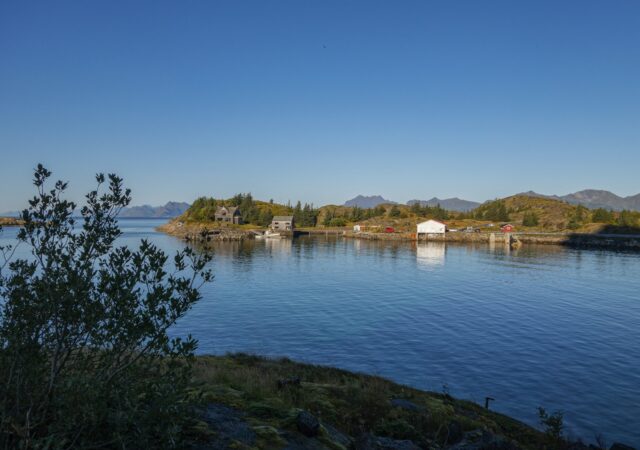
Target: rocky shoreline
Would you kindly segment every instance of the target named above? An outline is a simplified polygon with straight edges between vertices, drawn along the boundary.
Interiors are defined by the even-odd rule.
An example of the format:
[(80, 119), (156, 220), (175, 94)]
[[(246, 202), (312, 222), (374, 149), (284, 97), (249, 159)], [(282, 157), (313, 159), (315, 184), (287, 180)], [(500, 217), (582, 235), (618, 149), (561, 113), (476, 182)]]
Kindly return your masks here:
[(0, 217), (0, 226), (19, 226), (23, 225), (23, 221), (19, 219), (11, 217)]
[(157, 231), (165, 233), (184, 240), (188, 242), (201, 243), (220, 241), (241, 241), (247, 239), (253, 239), (255, 235), (254, 231), (232, 227), (216, 226), (216, 224), (198, 223), (191, 223), (178, 220), (173, 220), (156, 228)]
[(370, 240), (411, 241), (477, 243), (518, 246), (522, 244), (551, 245), (558, 245), (571, 247), (584, 248), (618, 249), (635, 250), (640, 251), (640, 235), (583, 234), (577, 233), (476, 233), (451, 232), (444, 234), (434, 234), (422, 236), (418, 239), (415, 233), (358, 233), (348, 232), (343, 235), (348, 238)]

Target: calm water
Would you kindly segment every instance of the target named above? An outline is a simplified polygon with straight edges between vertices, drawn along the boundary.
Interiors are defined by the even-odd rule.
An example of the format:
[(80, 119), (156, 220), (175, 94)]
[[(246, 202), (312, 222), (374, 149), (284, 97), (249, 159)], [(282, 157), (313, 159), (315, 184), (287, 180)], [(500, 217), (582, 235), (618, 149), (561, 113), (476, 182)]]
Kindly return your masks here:
[[(320, 238), (218, 244), (213, 247), (215, 282), (205, 287), (203, 300), (172, 330), (176, 334), (190, 333), (200, 340), (200, 353), (250, 352), (279, 356), (377, 374), (420, 388), (442, 391), (444, 385), (452, 395), (483, 403), (485, 395), (496, 398), (491, 407), (536, 426), (536, 408), (563, 409), (569, 434), (591, 440), (597, 432), (609, 439), (640, 445), (640, 254), (575, 250), (558, 247), (528, 247), (510, 252), (502, 247), (400, 244)], [(123, 242), (133, 245), (146, 236), (168, 252), (184, 246), (179, 240), (153, 232), (159, 221), (122, 220)], [(6, 229), (0, 241), (10, 241), (15, 230)]]

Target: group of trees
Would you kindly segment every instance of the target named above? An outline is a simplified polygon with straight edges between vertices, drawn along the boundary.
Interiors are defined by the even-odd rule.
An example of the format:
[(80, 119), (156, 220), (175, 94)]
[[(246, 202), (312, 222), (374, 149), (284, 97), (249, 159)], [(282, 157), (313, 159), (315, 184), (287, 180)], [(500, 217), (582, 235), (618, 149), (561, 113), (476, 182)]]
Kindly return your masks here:
[(588, 209), (581, 205), (578, 205), (574, 211), (570, 214), (569, 219), (566, 227), (572, 230), (579, 228), (586, 220), (588, 216)]
[(355, 205), (351, 210), (348, 216), (349, 221), (353, 222), (357, 222), (370, 219), (375, 217), (379, 217), (384, 216), (386, 211), (383, 205), (378, 205), (373, 208), (361, 208)]
[(430, 218), (438, 220), (448, 220), (450, 216), (449, 212), (440, 206), (440, 204), (433, 206), (426, 205), (422, 206), (417, 201), (411, 205), (410, 210), (413, 213), (417, 216)]
[(474, 210), (472, 214), (474, 219), (479, 220), (487, 220), (503, 222), (507, 222), (511, 220), (510, 217), (509, 212), (503, 200), (495, 200), (483, 204)]
[(523, 226), (531, 227), (539, 225), (539, 218), (537, 214), (532, 211), (528, 211), (524, 213), (523, 218)]
[(185, 213), (189, 219), (196, 221), (213, 221), (215, 218), (215, 213), (217, 208), (219, 204), (217, 200), (213, 198), (209, 197), (200, 197), (196, 199)]
[(623, 210), (616, 213), (616, 212), (602, 208), (598, 208), (591, 211), (579, 204), (574, 211), (570, 214), (567, 227), (570, 229), (576, 229), (587, 223), (601, 223), (628, 228), (636, 228), (640, 227), (640, 212), (636, 211)]
[(323, 216), (322, 225), (326, 226), (337, 227), (345, 226), (350, 222), (358, 222), (370, 219), (376, 217), (380, 217), (386, 215), (386, 209), (381, 204), (373, 208), (363, 208), (356, 206), (346, 209), (341, 210), (336, 207), (331, 207), (325, 208)]
[(296, 225), (300, 227), (315, 227), (317, 223), (319, 212), (319, 210), (314, 208), (312, 204), (305, 203), (303, 207), (299, 200), (292, 212)]
[(617, 225), (624, 227), (632, 228), (636, 228), (640, 227), (640, 212), (636, 211), (622, 210), (618, 215), (616, 222)]
[(219, 200), (209, 197), (201, 197), (195, 200), (185, 214), (188, 219), (196, 221), (214, 221), (216, 209), (221, 206), (234, 207), (238, 207), (244, 223), (260, 226), (268, 226), (275, 215), (293, 215), (298, 226), (312, 227), (316, 225), (319, 212), (312, 204), (305, 203), (303, 206), (299, 201), (293, 208), (290, 204), (284, 205), (275, 204), (272, 199), (268, 203), (254, 200), (251, 193), (240, 193), (227, 200)]
[(613, 211), (602, 208), (597, 208), (592, 211), (591, 221), (597, 223), (612, 223), (616, 220)]

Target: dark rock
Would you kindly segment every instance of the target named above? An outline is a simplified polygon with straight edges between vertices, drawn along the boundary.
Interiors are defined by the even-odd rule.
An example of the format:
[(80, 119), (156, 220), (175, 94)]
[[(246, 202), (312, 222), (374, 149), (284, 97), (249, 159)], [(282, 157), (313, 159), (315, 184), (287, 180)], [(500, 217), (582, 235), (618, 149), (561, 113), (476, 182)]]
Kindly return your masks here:
[(503, 436), (494, 434), (485, 430), (475, 430), (464, 434), (463, 440), (454, 446), (449, 447), (450, 450), (520, 450), (519, 446)]
[(308, 437), (312, 437), (316, 436), (319, 432), (320, 428), (320, 424), (317, 418), (308, 412), (306, 411), (300, 411), (296, 418), (296, 424), (299, 431), (303, 434)]
[(610, 448), (610, 450), (635, 450), (635, 448), (624, 444), (618, 443), (614, 443)]
[(395, 440), (390, 438), (377, 436), (369, 434), (363, 434), (355, 441), (355, 450), (419, 450), (420, 448), (416, 444), (409, 440)]
[(216, 434), (215, 438), (204, 448), (211, 449), (226, 449), (235, 441), (251, 446), (255, 445), (256, 437), (255, 433), (244, 419), (244, 413), (235, 409), (219, 404), (212, 403), (207, 405), (202, 413), (202, 418)]
[(321, 443), (318, 439), (314, 438), (307, 437), (301, 434), (297, 433), (288, 433), (286, 432), (281, 435), (287, 442), (283, 450), (327, 450), (327, 447)]
[(410, 401), (405, 399), (397, 398), (398, 399), (393, 399), (391, 400), (391, 404), (392, 406), (401, 408), (408, 411), (414, 411), (414, 412), (422, 410), (423, 408)]
[(446, 442), (452, 444), (459, 442), (464, 436), (464, 431), (462, 426), (458, 421), (453, 421), (448, 424), (447, 428), (448, 434)]
[(277, 385), (278, 383), (278, 388), (281, 389), (288, 385), (295, 386), (299, 386), (301, 385), (301, 381), (300, 377), (293, 377), (291, 378), (290, 378), (278, 380)]
[(566, 450), (601, 450), (601, 447), (591, 444), (588, 445), (583, 442), (579, 440), (575, 442), (571, 442), (567, 444)]
[(331, 441), (340, 445), (345, 448), (351, 448), (353, 442), (351, 438), (338, 430), (332, 426), (325, 423), (322, 425), (326, 432), (327, 436)]

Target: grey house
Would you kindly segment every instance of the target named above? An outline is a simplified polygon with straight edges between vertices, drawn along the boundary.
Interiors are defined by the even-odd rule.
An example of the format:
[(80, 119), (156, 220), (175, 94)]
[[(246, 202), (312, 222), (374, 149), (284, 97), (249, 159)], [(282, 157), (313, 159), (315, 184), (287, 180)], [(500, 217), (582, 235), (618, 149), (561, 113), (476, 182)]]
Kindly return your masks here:
[(295, 226), (294, 221), (294, 216), (274, 216), (270, 226), (273, 231), (293, 231)]
[(227, 207), (223, 206), (221, 207), (217, 207), (215, 214), (215, 220), (220, 222), (224, 222), (236, 224), (242, 224), (242, 220), (241, 213), (238, 207)]

